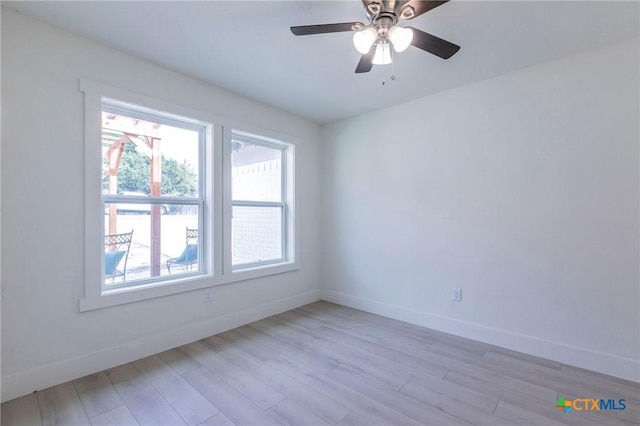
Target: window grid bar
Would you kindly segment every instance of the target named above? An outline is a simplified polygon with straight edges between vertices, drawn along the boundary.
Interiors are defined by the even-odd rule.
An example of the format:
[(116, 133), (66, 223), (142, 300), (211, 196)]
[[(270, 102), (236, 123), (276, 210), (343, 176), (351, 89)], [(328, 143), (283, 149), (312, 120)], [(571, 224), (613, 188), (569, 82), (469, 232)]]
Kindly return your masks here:
[(232, 201), (232, 206), (247, 207), (278, 207), (283, 208), (286, 204), (282, 202), (259, 201), (254, 201), (238, 200), (236, 201)]
[(202, 198), (192, 198), (170, 197), (154, 197), (132, 196), (104, 195), (102, 199), (104, 203), (109, 203), (116, 204), (120, 203), (135, 204), (174, 204), (197, 205), (204, 201)]

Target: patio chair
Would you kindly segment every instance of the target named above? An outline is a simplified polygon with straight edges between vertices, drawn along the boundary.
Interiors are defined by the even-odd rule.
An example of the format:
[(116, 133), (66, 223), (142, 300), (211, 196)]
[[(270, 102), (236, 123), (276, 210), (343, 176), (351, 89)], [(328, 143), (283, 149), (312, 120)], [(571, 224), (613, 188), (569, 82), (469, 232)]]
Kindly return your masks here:
[[(104, 246), (105, 244), (105, 279), (111, 278), (113, 283), (116, 277), (121, 277), (124, 282), (126, 278), (126, 268), (129, 251), (132, 239), (133, 229), (130, 233), (116, 234), (111, 234), (105, 235)], [(117, 267), (122, 263), (123, 263), (121, 270)]]
[(198, 229), (193, 229), (186, 227), (186, 246), (182, 253), (177, 257), (169, 259), (166, 261), (168, 273), (171, 274), (171, 266), (180, 266), (183, 272), (187, 272), (191, 271), (198, 260)]

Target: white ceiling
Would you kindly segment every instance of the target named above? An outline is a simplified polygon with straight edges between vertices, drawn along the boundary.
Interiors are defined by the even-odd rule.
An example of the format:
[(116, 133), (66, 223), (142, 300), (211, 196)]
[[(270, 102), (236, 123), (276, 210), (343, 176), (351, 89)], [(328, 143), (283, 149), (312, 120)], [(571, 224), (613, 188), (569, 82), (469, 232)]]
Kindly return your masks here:
[[(317, 1), (164, 1), (3, 2), (4, 6), (137, 56), (256, 100), (322, 123), (328, 122), (399, 103), (624, 39), (639, 36), (639, 3), (635, 1), (471, 1), (453, 0), (409, 22), (413, 26), (460, 45), (462, 49), (449, 60), (443, 60), (413, 47), (395, 57), (393, 66), (375, 66), (369, 74), (354, 74), (359, 55), (351, 42), (351, 32), (295, 37), (289, 30), (289, 26), (366, 20), (361, 1)], [(397, 79), (389, 80), (393, 72)]]

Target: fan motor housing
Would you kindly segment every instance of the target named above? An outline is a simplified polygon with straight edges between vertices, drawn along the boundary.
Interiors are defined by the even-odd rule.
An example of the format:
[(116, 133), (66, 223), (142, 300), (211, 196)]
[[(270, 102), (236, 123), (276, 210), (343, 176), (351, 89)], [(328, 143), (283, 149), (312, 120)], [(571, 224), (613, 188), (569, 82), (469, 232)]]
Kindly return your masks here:
[(373, 24), (378, 31), (382, 30), (387, 32), (392, 26), (396, 24), (398, 20), (395, 14), (391, 12), (381, 12), (378, 16), (373, 19)]

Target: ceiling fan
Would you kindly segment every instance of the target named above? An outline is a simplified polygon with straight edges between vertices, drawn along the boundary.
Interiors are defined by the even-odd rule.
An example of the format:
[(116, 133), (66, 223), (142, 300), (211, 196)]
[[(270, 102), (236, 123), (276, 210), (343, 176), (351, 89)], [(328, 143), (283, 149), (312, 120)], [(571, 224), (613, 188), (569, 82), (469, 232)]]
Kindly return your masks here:
[(449, 1), (405, 0), (362, 0), (369, 22), (368, 26), (361, 22), (351, 22), (313, 25), (295, 26), (290, 27), (293, 34), (297, 36), (339, 32), (354, 31), (353, 40), (355, 46), (362, 56), (356, 68), (355, 73), (365, 73), (370, 71), (374, 65), (392, 63), (390, 44), (397, 53), (402, 52), (411, 45), (445, 59), (449, 58), (459, 50), (460, 46), (447, 41), (412, 27), (403, 27), (396, 24), (401, 20), (409, 20), (421, 15)]

